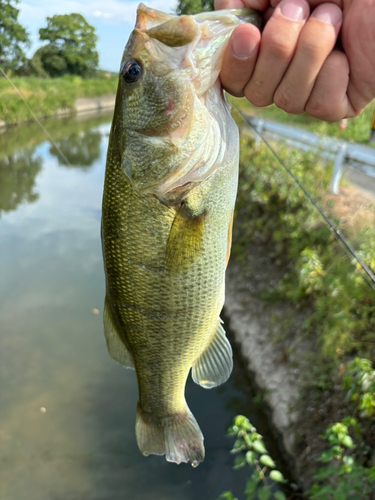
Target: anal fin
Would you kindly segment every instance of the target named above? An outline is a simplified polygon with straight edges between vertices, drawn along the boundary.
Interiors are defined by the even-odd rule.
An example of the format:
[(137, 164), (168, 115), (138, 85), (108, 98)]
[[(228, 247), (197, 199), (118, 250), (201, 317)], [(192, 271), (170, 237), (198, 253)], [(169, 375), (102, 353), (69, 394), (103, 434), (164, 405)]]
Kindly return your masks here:
[(226, 337), (225, 332), (219, 320), (215, 334), (211, 342), (206, 349), (198, 359), (192, 368), (192, 377), (195, 383), (209, 389), (217, 386), (225, 382), (229, 377), (233, 368), (232, 349), (230, 343)]
[(116, 361), (120, 363), (124, 366), (128, 368), (134, 368), (134, 363), (133, 358), (120, 336), (114, 324), (109, 306), (107, 297), (106, 296), (103, 316), (104, 330), (108, 351), (111, 357)]

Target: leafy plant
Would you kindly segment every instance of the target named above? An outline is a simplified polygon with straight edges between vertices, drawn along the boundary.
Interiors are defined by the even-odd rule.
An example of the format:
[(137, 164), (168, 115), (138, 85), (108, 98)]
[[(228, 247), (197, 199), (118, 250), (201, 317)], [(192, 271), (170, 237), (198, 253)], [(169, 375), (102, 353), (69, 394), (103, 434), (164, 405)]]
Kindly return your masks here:
[(214, 0), (179, 0), (176, 11), (179, 16), (183, 14), (190, 15), (195, 14), (204, 11), (214, 11)]
[(360, 439), (360, 433), (357, 421), (354, 418), (348, 417), (341, 422), (330, 425), (323, 434), (323, 438), (328, 442), (330, 448), (322, 453), (318, 460), (326, 465), (319, 469), (314, 477), (318, 482), (311, 487), (306, 493), (311, 500), (365, 500), (372, 491), (375, 486), (375, 466), (367, 468), (362, 465), (357, 461), (354, 453), (355, 445), (352, 438), (349, 434), (349, 428), (352, 427), (357, 438)]
[[(324, 464), (314, 475), (315, 483), (305, 494), (309, 500), (362, 500), (369, 499), (369, 494), (375, 490), (375, 465), (369, 468), (364, 466), (360, 461), (363, 457), (363, 445), (360, 428), (356, 419), (352, 417), (346, 417), (340, 422), (329, 425), (323, 433), (322, 437), (330, 447), (322, 452), (318, 461)], [(280, 490), (275, 490), (276, 483), (287, 483), (281, 472), (276, 469), (276, 464), (268, 453), (261, 435), (245, 416), (239, 415), (234, 418), (233, 425), (228, 429), (227, 434), (235, 439), (231, 453), (236, 454), (233, 468), (238, 469), (247, 465), (251, 468), (251, 474), (246, 483), (244, 492), (246, 500), (286, 500), (285, 494)], [(219, 496), (218, 500), (237, 500), (229, 490)]]
[[(267, 500), (271, 499), (278, 500), (286, 500), (285, 494), (280, 490), (275, 491), (275, 487), (276, 483), (286, 483), (282, 473), (276, 469), (276, 464), (268, 453), (265, 446), (262, 436), (258, 433), (256, 429), (245, 416), (239, 415), (234, 418), (233, 425), (228, 429), (227, 434), (235, 438), (235, 441), (231, 453), (236, 454), (233, 468), (238, 469), (248, 465), (251, 470), (251, 474), (246, 483), (244, 492), (246, 500), (254, 500), (252, 499)], [(225, 492), (220, 495), (219, 500), (238, 500), (233, 497), (232, 492)]]
[(16, 68), (25, 58), (24, 49), (30, 45), (29, 36), (26, 30), (18, 21), (19, 10), (15, 6), (20, 2), (17, 0), (0, 0), (0, 65), (5, 71), (7, 70)]
[(347, 392), (347, 398), (352, 401), (356, 402), (362, 418), (366, 418), (375, 419), (375, 371), (370, 360), (357, 357), (348, 364), (347, 372), (343, 380), (343, 385)]

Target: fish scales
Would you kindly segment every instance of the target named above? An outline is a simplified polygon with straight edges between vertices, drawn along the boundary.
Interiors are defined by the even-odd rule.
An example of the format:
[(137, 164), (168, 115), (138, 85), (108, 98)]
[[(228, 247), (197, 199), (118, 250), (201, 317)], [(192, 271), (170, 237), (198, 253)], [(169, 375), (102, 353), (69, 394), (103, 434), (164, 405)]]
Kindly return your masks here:
[[(109, 141), (103, 199), (102, 236), (107, 295), (105, 304), (104, 321), (108, 349), (113, 358), (125, 365), (135, 367), (139, 392), (136, 422), (136, 438), (142, 453), (166, 454), (166, 459), (177, 463), (190, 461), (195, 467), (204, 457), (203, 436), (186, 403), (184, 393), (187, 376), (192, 367), (194, 381), (209, 389), (227, 380), (232, 367), (231, 349), (219, 319), (224, 300), (224, 281), (231, 240), (231, 226), (238, 179), (238, 131), (227, 108), (217, 78), (225, 42), (234, 26), (240, 22), (233, 14), (224, 14), (223, 28), (218, 34), (208, 25), (199, 29), (199, 16), (171, 16), (149, 9), (141, 4), (138, 11), (137, 24), (124, 52), (112, 128)], [(166, 64), (164, 52), (174, 54), (173, 62)], [(205, 38), (200, 53), (203, 58), (199, 67), (199, 44)], [(214, 25), (223, 17), (214, 16)], [(212, 59), (211, 67), (207, 60), (207, 53)]]
[[(167, 403), (166, 408), (159, 404), (149, 410), (156, 415), (163, 415), (170, 407), (171, 390), (181, 365), (186, 366), (183, 371), (183, 387), (190, 368), (215, 332), (216, 323), (223, 304), (223, 286), (228, 226), (220, 223), (221, 218), (229, 218), (224, 209), (233, 206), (233, 199), (226, 200), (220, 190), (208, 202), (207, 230), (204, 239), (211, 251), (203, 251), (195, 266), (179, 274), (162, 270), (154, 271), (164, 260), (166, 246), (174, 218), (174, 210), (165, 207), (153, 198), (141, 198), (126, 181), (117, 161), (108, 162), (103, 203), (103, 227), (116, 227), (116, 245), (111, 230), (105, 230), (107, 280), (110, 284), (112, 308), (122, 326), (121, 330), (134, 356), (135, 365), (141, 364), (144, 371), (148, 367), (158, 366), (167, 383), (158, 387), (158, 381), (151, 380), (151, 392), (167, 391)], [(235, 170), (231, 176), (232, 189), (227, 191), (227, 197), (233, 198), (236, 191), (237, 174)], [(219, 181), (221, 177), (229, 177), (229, 173), (224, 164), (217, 179), (211, 178), (210, 182)], [(141, 401), (144, 393), (146, 405), (148, 394), (143, 382), (139, 380)], [(122, 196), (114, 196), (108, 185), (114, 186)], [(107, 231), (112, 244), (106, 245)], [(170, 331), (177, 331), (178, 335), (171, 336)], [(139, 217), (147, 212), (149, 218)], [(189, 359), (190, 364), (180, 362)], [(126, 333), (131, 329), (132, 335)]]

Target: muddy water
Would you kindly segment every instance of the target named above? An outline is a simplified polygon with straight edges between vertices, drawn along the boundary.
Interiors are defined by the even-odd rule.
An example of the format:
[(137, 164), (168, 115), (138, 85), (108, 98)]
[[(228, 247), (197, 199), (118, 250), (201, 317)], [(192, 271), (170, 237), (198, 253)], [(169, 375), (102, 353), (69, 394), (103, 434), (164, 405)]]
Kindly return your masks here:
[(206, 459), (196, 470), (190, 466), (169, 464), (161, 457), (142, 457), (136, 445), (134, 427), (137, 390), (134, 371), (123, 368), (108, 356), (102, 326), (104, 287), (99, 230), (105, 159), (111, 116), (97, 116), (84, 121), (74, 118), (45, 122), (70, 164), (66, 164), (34, 124), (14, 129), (0, 135), (0, 465), (0, 500), (110, 500), (128, 499), (215, 500), (222, 491), (230, 490), (241, 499), (248, 470), (232, 471), (233, 456), (229, 454), (232, 441), (224, 435), (235, 414), (245, 413), (265, 436), (268, 447), (277, 460), (279, 453), (263, 414), (253, 400), (255, 395), (239, 359), (235, 359), (235, 370), (228, 383), (208, 392), (189, 381), (186, 390), (187, 400), (205, 435)]

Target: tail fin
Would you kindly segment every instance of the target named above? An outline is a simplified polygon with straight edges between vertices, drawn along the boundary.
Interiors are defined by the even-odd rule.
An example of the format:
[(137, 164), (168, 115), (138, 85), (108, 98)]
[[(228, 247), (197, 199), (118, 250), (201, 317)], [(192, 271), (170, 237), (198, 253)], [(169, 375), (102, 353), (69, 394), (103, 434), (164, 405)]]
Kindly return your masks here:
[(193, 415), (187, 406), (185, 412), (162, 418), (155, 418), (143, 411), (138, 403), (136, 419), (136, 438), (140, 451), (146, 456), (150, 454), (165, 455), (167, 461), (179, 464), (182, 462), (186, 463), (190, 461), (192, 466), (196, 467), (199, 463), (203, 461), (205, 453), (204, 449), (202, 433)]

